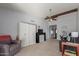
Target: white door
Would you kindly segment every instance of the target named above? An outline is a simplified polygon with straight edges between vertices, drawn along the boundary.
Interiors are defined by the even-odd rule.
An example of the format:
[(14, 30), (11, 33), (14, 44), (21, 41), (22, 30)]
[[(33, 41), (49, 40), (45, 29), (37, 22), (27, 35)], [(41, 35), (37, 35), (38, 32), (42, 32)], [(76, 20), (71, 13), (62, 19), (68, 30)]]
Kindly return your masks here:
[(22, 41), (22, 47), (25, 47), (29, 45), (35, 44), (35, 43), (36, 39), (35, 41), (36, 36), (35, 38), (36, 34), (36, 26), (31, 24), (25, 23), (20, 23), (19, 34), (19, 36)]
[(31, 25), (30, 23), (29, 28), (29, 38), (30, 42), (29, 40), (30, 45), (33, 44), (35, 44), (36, 39), (35, 41), (36, 37), (36, 26), (35, 25)]
[(22, 42), (22, 47), (26, 46), (25, 43), (26, 35), (25, 31), (26, 33), (26, 24), (22, 23), (18, 24), (20, 25), (19, 30), (19, 37)]

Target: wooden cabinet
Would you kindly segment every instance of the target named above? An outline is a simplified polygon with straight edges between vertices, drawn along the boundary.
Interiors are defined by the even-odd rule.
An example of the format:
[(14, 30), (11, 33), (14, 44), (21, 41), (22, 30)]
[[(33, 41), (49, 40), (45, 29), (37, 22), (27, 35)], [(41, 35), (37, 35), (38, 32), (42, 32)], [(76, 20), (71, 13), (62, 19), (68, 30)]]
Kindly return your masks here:
[[(79, 44), (75, 43), (67, 42), (62, 42), (61, 46), (62, 44), (62, 56), (79, 56)], [(65, 49), (65, 45), (66, 46), (74, 47), (75, 49), (75, 51), (73, 51)]]

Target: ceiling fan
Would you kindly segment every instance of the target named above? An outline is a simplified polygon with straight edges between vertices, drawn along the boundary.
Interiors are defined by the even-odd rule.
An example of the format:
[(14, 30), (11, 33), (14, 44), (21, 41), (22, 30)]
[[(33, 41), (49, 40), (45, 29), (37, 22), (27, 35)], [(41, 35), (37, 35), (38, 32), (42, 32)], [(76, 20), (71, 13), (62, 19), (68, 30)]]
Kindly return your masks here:
[(49, 9), (49, 13), (51, 14), (44, 19), (50, 21), (56, 20), (56, 18), (52, 17), (51, 13), (52, 11), (52, 9)]

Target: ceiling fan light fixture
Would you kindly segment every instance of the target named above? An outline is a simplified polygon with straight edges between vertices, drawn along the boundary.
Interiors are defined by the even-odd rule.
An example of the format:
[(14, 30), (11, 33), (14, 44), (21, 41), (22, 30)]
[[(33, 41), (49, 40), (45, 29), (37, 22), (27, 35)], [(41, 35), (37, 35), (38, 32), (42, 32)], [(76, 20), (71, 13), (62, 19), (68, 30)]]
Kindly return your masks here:
[(54, 20), (50, 19), (48, 19), (52, 22)]
[(45, 19), (46, 21), (46, 19), (51, 22), (54, 20), (57, 20), (53, 17), (52, 16), (52, 9), (49, 9), (49, 17), (48, 15)]

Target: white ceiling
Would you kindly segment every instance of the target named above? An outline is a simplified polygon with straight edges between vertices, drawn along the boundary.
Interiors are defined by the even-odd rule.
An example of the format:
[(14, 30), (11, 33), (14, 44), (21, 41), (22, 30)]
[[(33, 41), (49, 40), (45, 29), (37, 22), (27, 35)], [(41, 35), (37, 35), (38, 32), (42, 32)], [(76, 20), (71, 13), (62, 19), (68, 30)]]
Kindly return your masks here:
[(7, 8), (9, 8), (19, 11), (26, 13), (27, 13), (36, 17), (43, 17), (44, 18), (49, 15), (49, 9), (52, 9), (52, 15), (63, 12), (69, 10), (76, 8), (79, 8), (79, 4), (77, 3), (18, 3), (14, 4), (8, 3), (10, 4), (5, 3), (7, 4), (0, 4), (0, 6)]

